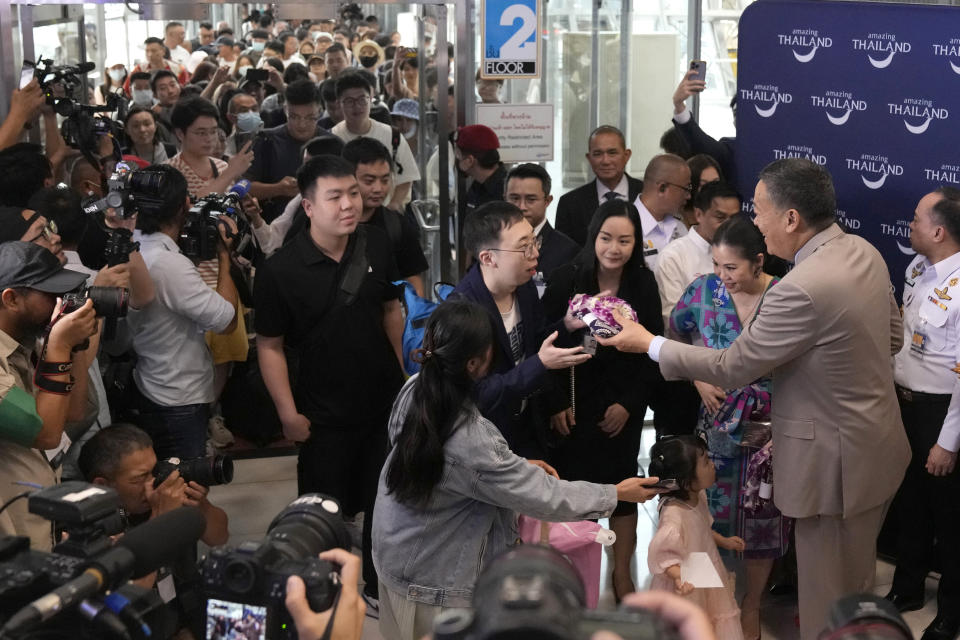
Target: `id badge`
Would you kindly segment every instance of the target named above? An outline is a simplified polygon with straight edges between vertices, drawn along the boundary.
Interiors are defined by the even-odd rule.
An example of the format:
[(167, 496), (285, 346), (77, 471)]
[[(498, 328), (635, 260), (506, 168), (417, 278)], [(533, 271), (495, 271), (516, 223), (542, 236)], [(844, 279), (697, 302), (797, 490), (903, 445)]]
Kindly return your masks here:
[(164, 603), (168, 603), (175, 599), (177, 595), (173, 575), (163, 568), (158, 571), (156, 584), (157, 590)]
[(598, 343), (597, 339), (593, 335), (588, 332), (584, 334), (583, 343), (583, 353), (586, 353), (592, 356), (596, 355)]
[(911, 342), (910, 348), (910, 352), (921, 358), (924, 358), (928, 337), (926, 334), (919, 331), (914, 331)]

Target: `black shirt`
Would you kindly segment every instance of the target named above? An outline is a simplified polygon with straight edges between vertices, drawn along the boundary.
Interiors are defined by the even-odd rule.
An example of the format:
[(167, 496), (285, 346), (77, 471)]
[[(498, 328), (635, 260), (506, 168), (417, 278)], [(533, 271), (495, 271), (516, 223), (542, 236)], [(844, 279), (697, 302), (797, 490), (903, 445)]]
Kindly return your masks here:
[[(400, 278), (405, 278), (422, 273), (428, 269), (429, 265), (420, 245), (418, 228), (410, 219), (405, 216), (381, 206), (373, 214), (371, 218), (366, 224), (380, 229), (386, 234), (390, 242)], [(388, 227), (387, 216), (392, 216), (392, 226)]]
[(500, 163), (494, 173), (484, 182), (474, 181), (468, 189), (465, 200), (468, 213), (487, 202), (504, 200), (504, 190), (507, 171), (503, 163)]
[[(289, 135), (286, 124), (264, 130), (257, 138), (252, 146), (254, 153), (254, 160), (244, 176), (251, 181), (274, 184), (289, 176), (296, 176), (302, 160), (301, 148), (304, 143), (296, 140)], [(276, 197), (260, 203), (263, 209), (263, 217), (268, 223), (280, 215), (291, 197)], [(317, 136), (331, 134), (329, 131), (318, 126), (315, 135)]]
[[(373, 424), (384, 418), (403, 382), (402, 370), (383, 327), (383, 303), (398, 298), (398, 289), (391, 282), (399, 278), (386, 235), (377, 228), (362, 226), (350, 238), (344, 255), (338, 264), (315, 245), (306, 229), (266, 260), (257, 271), (254, 290), (257, 334), (271, 337), (283, 336), (289, 354), (294, 351), (300, 359), (293, 396), (298, 410), (315, 425), (327, 427), (360, 427)], [(340, 292), (341, 280), (353, 257), (360, 232), (366, 236), (366, 253), (369, 269), (354, 301), (346, 305)]]

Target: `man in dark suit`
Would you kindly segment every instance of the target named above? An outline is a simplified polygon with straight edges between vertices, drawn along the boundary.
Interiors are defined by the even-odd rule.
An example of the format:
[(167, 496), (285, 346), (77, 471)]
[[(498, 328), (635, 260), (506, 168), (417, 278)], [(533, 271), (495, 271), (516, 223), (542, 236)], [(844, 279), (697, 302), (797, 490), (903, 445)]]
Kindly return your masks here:
[[(697, 79), (695, 70), (689, 70), (679, 84), (673, 96), (674, 114), (672, 119), (675, 129), (687, 144), (693, 154), (708, 154), (718, 162), (725, 180), (736, 188), (739, 188), (737, 167), (735, 161), (735, 146), (736, 138), (725, 137), (717, 140), (702, 130), (686, 104), (686, 100), (696, 93), (701, 93), (705, 88), (705, 81)], [(735, 97), (731, 104), (736, 125), (736, 101)]]
[(533, 229), (516, 206), (503, 202), (489, 202), (479, 207), (466, 219), (463, 231), (465, 246), (475, 261), (451, 295), (474, 301), (487, 310), (495, 330), (494, 363), (490, 371), (476, 386), (476, 402), (480, 412), (500, 429), (512, 451), (531, 459), (543, 458), (544, 451), (535, 432), (533, 404), (525, 401), (546, 384), (546, 370), (563, 369), (588, 360), (581, 346), (566, 348), (554, 347), (554, 341), (571, 343), (570, 333), (585, 325), (569, 315), (555, 325), (547, 325), (531, 276), (535, 273), (538, 256)]
[(537, 164), (526, 163), (515, 166), (507, 175), (505, 191), (505, 200), (519, 208), (527, 222), (533, 227), (536, 240), (539, 244), (539, 256), (537, 270), (534, 280), (540, 296), (542, 296), (550, 274), (557, 268), (572, 261), (581, 249), (573, 240), (563, 233), (554, 229), (546, 218), (546, 210), (553, 198), (550, 194), (552, 181), (546, 170)]
[(588, 150), (586, 157), (596, 177), (592, 181), (565, 194), (559, 198), (556, 219), (556, 228), (582, 246), (586, 242), (587, 230), (590, 221), (598, 206), (609, 199), (617, 198), (630, 202), (634, 202), (642, 190), (642, 181), (631, 177), (624, 172), (631, 155), (631, 150), (626, 147), (625, 138), (621, 130), (609, 125), (602, 125), (593, 131), (588, 140)]

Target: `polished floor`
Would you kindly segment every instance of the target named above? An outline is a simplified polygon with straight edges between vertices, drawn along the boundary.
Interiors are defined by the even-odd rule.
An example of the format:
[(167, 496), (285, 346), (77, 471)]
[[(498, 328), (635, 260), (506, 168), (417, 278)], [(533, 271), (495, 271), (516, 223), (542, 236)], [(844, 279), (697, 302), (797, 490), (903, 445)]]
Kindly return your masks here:
[[(231, 544), (260, 539), (274, 516), (296, 497), (296, 456), (281, 456), (236, 461), (235, 478), (232, 484), (211, 488), (210, 499), (229, 514)], [(784, 596), (778, 597), (768, 596), (761, 611), (763, 638), (775, 640), (795, 640), (800, 637), (796, 621), (796, 597)], [(634, 578), (638, 587), (645, 585), (649, 579), (646, 558), (647, 544), (656, 529), (656, 501), (641, 506), (638, 528), (638, 546), (635, 557)], [(908, 613), (904, 616), (917, 639), (936, 614), (935, 594), (936, 580), (932, 578), (927, 580), (927, 603), (923, 610)], [(877, 564), (877, 580), (875, 592), (882, 595), (889, 590), (893, 572), (893, 566), (881, 559)], [(609, 586), (609, 564), (605, 553), (602, 568), (604, 583), (600, 596), (600, 608), (614, 608), (612, 590)], [(376, 640), (381, 638), (376, 622), (368, 618), (364, 628), (363, 640)], [(654, 438), (652, 427), (644, 430), (642, 452), (648, 452)], [(641, 465), (647, 461), (641, 456)]]

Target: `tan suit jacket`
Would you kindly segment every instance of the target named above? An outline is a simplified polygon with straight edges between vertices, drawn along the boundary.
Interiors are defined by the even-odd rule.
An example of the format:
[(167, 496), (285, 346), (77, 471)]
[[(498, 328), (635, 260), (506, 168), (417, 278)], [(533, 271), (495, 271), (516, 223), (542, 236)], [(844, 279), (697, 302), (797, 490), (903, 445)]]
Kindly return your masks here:
[(910, 455), (894, 389), (891, 355), (898, 352), (902, 343), (901, 321), (885, 264), (878, 251), (861, 237), (845, 234), (835, 223), (809, 240), (798, 253), (795, 268), (767, 293), (757, 318), (727, 350), (714, 350), (667, 340), (660, 350), (660, 366), (664, 377), (703, 380), (725, 388), (739, 387), (773, 371), (772, 416), (774, 451), (774, 502), (785, 515), (799, 518), (820, 515), (852, 516), (890, 500), (901, 483)]

